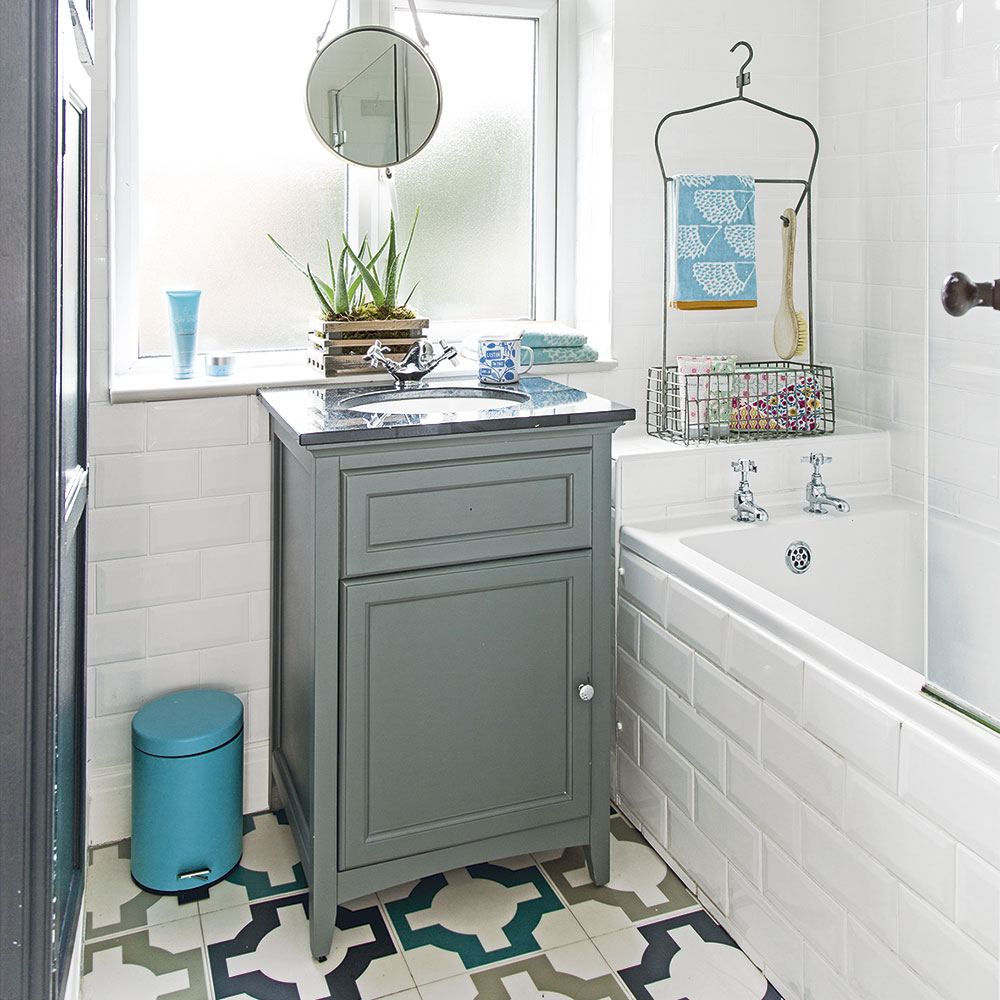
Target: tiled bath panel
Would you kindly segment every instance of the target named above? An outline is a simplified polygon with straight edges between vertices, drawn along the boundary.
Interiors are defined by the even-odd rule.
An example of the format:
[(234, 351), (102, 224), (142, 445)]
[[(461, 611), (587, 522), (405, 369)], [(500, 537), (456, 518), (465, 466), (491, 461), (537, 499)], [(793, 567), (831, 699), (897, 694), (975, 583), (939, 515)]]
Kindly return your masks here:
[(927, 706), (915, 689), (890, 708), (727, 609), (630, 553), (624, 552), (618, 615), (618, 793), (621, 806), (663, 857), (687, 880), (701, 902), (764, 971), (787, 1000), (996, 1000), (1000, 984), (1000, 774), (914, 721)]
[(164, 898), (139, 890), (130, 879), (128, 840), (90, 849), (81, 1000), (376, 1000), (523, 1000), (546, 997), (598, 1000), (782, 1000), (776, 991), (623, 815), (612, 816), (612, 875), (610, 885), (597, 889), (590, 883), (582, 849), (495, 860), (422, 879), (340, 906), (334, 948), (322, 963), (311, 959), (308, 935), (308, 894), (289, 826), (281, 812), (245, 816), (244, 851), (240, 867), (225, 881), (207, 889)]

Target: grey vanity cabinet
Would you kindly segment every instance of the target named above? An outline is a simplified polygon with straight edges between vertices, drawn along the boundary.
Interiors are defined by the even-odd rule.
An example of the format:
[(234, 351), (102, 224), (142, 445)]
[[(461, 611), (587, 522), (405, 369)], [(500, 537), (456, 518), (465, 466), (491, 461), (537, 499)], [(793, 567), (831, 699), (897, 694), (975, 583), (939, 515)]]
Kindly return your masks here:
[[(291, 418), (309, 412), (313, 397), (271, 390), (262, 397), (272, 413), (273, 493), (271, 803), (285, 808), (310, 883), (310, 943), (317, 958), (330, 952), (339, 901), (461, 866), (531, 852), (583, 845), (596, 884), (609, 879), (612, 585), (611, 432), (633, 412), (620, 410), (572, 423), (551, 406), (525, 419), (525, 429), (420, 436), (402, 440), (365, 440), (362, 433), (315, 435), (297, 430)], [(561, 402), (571, 390), (534, 379)], [(561, 426), (537, 426), (561, 418)]]
[(579, 698), (578, 687), (591, 680), (591, 557), (589, 552), (570, 556), (546, 556), (368, 579), (343, 584), (342, 758), (340, 865), (348, 869), (588, 815), (590, 810), (590, 705)]

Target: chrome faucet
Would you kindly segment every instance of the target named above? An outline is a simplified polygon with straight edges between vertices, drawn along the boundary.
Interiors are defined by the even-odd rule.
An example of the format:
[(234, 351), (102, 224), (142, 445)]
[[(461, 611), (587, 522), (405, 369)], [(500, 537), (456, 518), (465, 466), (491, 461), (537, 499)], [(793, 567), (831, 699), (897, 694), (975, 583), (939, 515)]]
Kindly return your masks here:
[(748, 473), (757, 473), (757, 464), (751, 460), (741, 460), (731, 462), (732, 470), (740, 473), (741, 478), (734, 494), (734, 513), (731, 520), (742, 523), (766, 522), (769, 516), (766, 510), (755, 502), (753, 493), (749, 485)]
[(453, 364), (458, 364), (454, 360), (457, 355), (456, 349), (441, 342), (442, 353), (435, 355), (433, 346), (428, 340), (420, 340), (412, 345), (400, 362), (389, 357), (389, 352), (379, 340), (375, 340), (365, 355), (371, 367), (384, 369), (394, 378), (397, 388), (402, 389), (409, 385), (418, 383), (441, 363), (446, 360), (452, 360)]
[(806, 505), (804, 511), (815, 514), (827, 514), (826, 507), (832, 507), (843, 514), (851, 511), (848, 501), (829, 495), (821, 475), (822, 466), (832, 461), (832, 457), (819, 453), (812, 453), (807, 456), (803, 456), (802, 462), (811, 464), (813, 468), (813, 473), (805, 488)]

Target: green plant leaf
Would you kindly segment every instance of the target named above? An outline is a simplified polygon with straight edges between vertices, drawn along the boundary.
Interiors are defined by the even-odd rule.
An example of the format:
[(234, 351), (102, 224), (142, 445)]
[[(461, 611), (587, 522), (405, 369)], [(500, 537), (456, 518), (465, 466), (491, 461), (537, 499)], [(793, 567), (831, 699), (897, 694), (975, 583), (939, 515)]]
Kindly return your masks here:
[(420, 208), (418, 205), (415, 210), (414, 216), (406, 246), (397, 270), (396, 276), (397, 288), (402, 282), (403, 271), (413, 240), (416, 227), (420, 212)]
[(304, 275), (307, 275), (307, 267), (299, 261), (276, 240), (271, 234), (267, 234), (267, 238), (272, 242), (285, 259)]
[(327, 239), (327, 247), (329, 263), (334, 280), (334, 296), (333, 301), (337, 314), (343, 314), (350, 311), (350, 303), (348, 293), (345, 267), (346, 251), (341, 253), (337, 266), (335, 268), (332, 256), (332, 249)]
[(402, 304), (402, 308), (407, 308), (411, 299), (419, 284), (419, 280), (411, 289), (406, 299)]
[(336, 309), (333, 303), (332, 298), (327, 295), (322, 286), (323, 283), (319, 282), (312, 273), (309, 265), (306, 265), (306, 273), (319, 300), (323, 307), (324, 315), (328, 318), (336, 314)]
[(365, 285), (372, 296), (372, 301), (378, 306), (384, 305), (385, 299), (385, 294), (379, 283), (377, 275), (372, 267), (365, 263), (350, 246), (345, 237), (344, 245), (355, 266), (360, 273)]

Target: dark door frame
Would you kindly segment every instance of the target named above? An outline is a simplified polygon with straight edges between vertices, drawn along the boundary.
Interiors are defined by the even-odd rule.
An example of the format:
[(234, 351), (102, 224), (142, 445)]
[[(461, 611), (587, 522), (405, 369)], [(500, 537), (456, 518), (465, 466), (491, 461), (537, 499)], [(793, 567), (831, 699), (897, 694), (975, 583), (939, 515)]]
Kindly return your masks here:
[(58, 289), (58, 239), (57, 174), (59, 159), (58, 3), (54, 0), (1, 0), (0, 5), (0, 209), (0, 575), (0, 1000), (47, 1000), (55, 995), (55, 948), (51, 899), (53, 826), (51, 778), (53, 771), (55, 524), (62, 508), (56, 480), (56, 369), (55, 344)]

